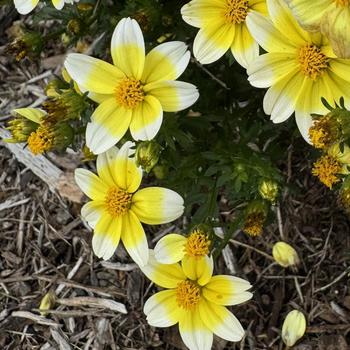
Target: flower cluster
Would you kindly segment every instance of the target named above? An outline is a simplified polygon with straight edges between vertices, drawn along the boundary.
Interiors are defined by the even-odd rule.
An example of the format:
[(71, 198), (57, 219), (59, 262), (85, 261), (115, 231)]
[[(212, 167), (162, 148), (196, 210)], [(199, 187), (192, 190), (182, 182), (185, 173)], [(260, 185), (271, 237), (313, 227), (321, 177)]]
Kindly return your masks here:
[[(213, 333), (229, 341), (240, 341), (245, 333), (239, 321), (227, 307), (248, 301), (252, 296), (250, 282), (237, 277), (224, 275), (213, 276), (215, 251), (220, 253), (230, 237), (226, 234), (220, 241), (212, 227), (220, 220), (216, 204), (220, 187), (225, 185), (237, 193), (244, 191), (232, 227), (248, 234), (250, 239), (262, 235), (264, 226), (278, 201), (281, 183), (278, 171), (272, 171), (262, 154), (271, 141), (270, 136), (261, 146), (250, 141), (248, 132), (243, 138), (240, 127), (231, 128), (228, 119), (211, 116), (230, 136), (221, 140), (209, 122), (199, 125), (192, 121), (202, 113), (188, 111), (182, 129), (175, 115), (166, 119), (167, 113), (184, 111), (200, 100), (197, 85), (177, 79), (185, 72), (192, 57), (184, 41), (166, 41), (174, 36), (170, 29), (168, 34), (152, 38), (159, 44), (148, 50), (142, 30), (149, 31), (152, 23), (147, 19), (155, 13), (147, 6), (134, 12), (134, 16), (113, 21), (116, 26), (103, 32), (111, 33), (110, 48), (103, 60), (84, 53), (69, 53), (65, 58), (62, 79), (55, 79), (46, 86), (47, 99), (40, 108), (20, 108), (13, 111), (13, 118), (7, 125), (12, 137), (6, 141), (26, 143), (34, 155), (52, 151), (62, 151), (71, 146), (82, 149), (86, 160), (96, 160), (96, 173), (83, 168), (75, 170), (75, 181), (90, 200), (81, 208), (81, 216), (93, 230), (92, 247), (96, 256), (106, 260), (112, 258), (120, 242), (147, 277), (163, 290), (150, 297), (145, 304), (144, 311), (151, 326), (166, 327), (177, 324), (184, 343), (192, 350), (212, 349)], [(199, 66), (214, 63), (228, 52), (247, 74), (248, 82), (254, 87), (267, 89), (263, 99), (263, 109), (274, 123), (283, 123), (294, 114), (298, 129), (305, 140), (323, 153), (311, 171), (327, 186), (340, 188), (340, 202), (350, 212), (350, 147), (347, 143), (350, 137), (349, 119), (350, 95), (350, 30), (343, 30), (349, 27), (349, 1), (329, 0), (310, 2), (302, 0), (190, 0), (179, 11), (184, 22), (198, 29), (193, 44), (193, 54)], [(161, 160), (161, 154), (180, 140), (185, 145), (192, 136), (188, 130), (199, 133), (205, 144), (215, 140), (220, 153), (201, 151), (186, 159), (192, 189), (175, 191), (161, 186), (145, 186), (142, 172), (151, 173), (159, 180), (166, 178), (171, 165), (176, 179), (176, 164), (182, 162), (181, 156)], [(201, 209), (191, 218), (189, 234), (170, 233), (161, 238), (152, 251), (143, 225), (158, 225), (171, 222), (182, 216), (187, 206), (179, 191), (190, 202), (189, 195), (200, 197), (205, 186), (210, 194), (203, 199)], [(98, 26), (93, 7), (88, 4), (80, 4), (77, 17), (67, 17), (67, 35), (61, 39), (70, 43), (75, 35), (78, 39), (91, 26), (92, 30)], [(31, 53), (40, 54), (44, 44), (39, 34), (27, 33), (7, 47), (20, 61)], [(282, 330), (282, 337), (287, 346), (292, 346), (305, 333), (306, 319), (298, 310), (288, 315)], [(300, 259), (295, 249), (285, 242), (277, 242), (272, 249), (273, 259), (284, 268), (296, 268)], [(18, 13), (27, 14), (34, 9), (39, 1), (14, 0)], [(65, 3), (72, 4), (78, 0), (51, 1), (56, 9), (62, 9)], [(205, 171), (196, 157), (212, 162)], [(55, 301), (43, 300), (43, 313)], [(162, 23), (170, 27), (173, 19), (163, 16)], [(196, 81), (195, 75), (188, 74), (185, 80)], [(228, 195), (230, 204), (238, 199)], [(314, 13), (315, 3), (321, 10)], [(260, 107), (252, 113), (260, 113)]]

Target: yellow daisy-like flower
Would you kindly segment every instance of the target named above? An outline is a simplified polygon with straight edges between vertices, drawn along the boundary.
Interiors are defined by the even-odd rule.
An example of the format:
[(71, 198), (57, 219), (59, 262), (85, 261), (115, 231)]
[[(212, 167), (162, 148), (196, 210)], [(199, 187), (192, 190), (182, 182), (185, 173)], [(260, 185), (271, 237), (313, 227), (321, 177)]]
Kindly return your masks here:
[(251, 299), (252, 294), (246, 290), (252, 288), (249, 282), (243, 279), (226, 275), (212, 276), (213, 270), (212, 260), (206, 258), (204, 264), (197, 264), (197, 260), (183, 260), (181, 264), (162, 264), (156, 261), (154, 254), (151, 250), (148, 264), (140, 268), (147, 277), (160, 287), (168, 289), (157, 293), (148, 299), (145, 304), (144, 309), (149, 325), (157, 327), (168, 327), (179, 323), (179, 329), (181, 337), (187, 347), (191, 350), (210, 350), (213, 342), (213, 333), (229, 341), (240, 341), (244, 335), (244, 330), (239, 321), (225, 306), (236, 305)]
[[(16, 8), (19, 13), (24, 15), (29, 13), (30, 12), (36, 7), (39, 2), (39, 0), (14, 0), (14, 4)], [(52, 0), (52, 3), (57, 10), (61, 10), (64, 6), (65, 2), (66, 3), (72, 4), (73, 2), (77, 2), (80, 0)]]
[(315, 0), (311, 1), (303, 0), (285, 0), (289, 5), (298, 21), (303, 28), (309, 31), (320, 31), (327, 36), (331, 43), (334, 51), (338, 57), (346, 58), (350, 58), (350, 0)]
[(193, 50), (196, 58), (201, 64), (208, 64), (220, 59), (230, 48), (234, 57), (239, 64), (246, 68), (259, 54), (259, 46), (253, 38), (246, 24), (246, 20), (254, 13), (258, 13), (266, 15), (266, 0), (193, 0), (182, 7), (181, 11), (184, 21), (191, 25), (200, 29), (194, 40)]
[(247, 20), (247, 24), (253, 36), (267, 53), (260, 56), (248, 67), (249, 81), (254, 86), (262, 88), (269, 88), (264, 98), (263, 105), (265, 113), (271, 115), (271, 120), (275, 123), (283, 122), (295, 112), (295, 116), (298, 127), (305, 140), (309, 141), (308, 132), (313, 120), (309, 113), (326, 114), (328, 111), (321, 101), (321, 96), (330, 102), (337, 101), (343, 96), (347, 104), (350, 97), (350, 60), (336, 58), (326, 38), (320, 34), (311, 34), (302, 29), (296, 21), (287, 5), (280, 0), (267, 0), (271, 21), (257, 13), (252, 13)]
[(188, 260), (195, 259), (199, 265), (201, 260), (207, 258), (210, 252), (211, 241), (206, 233), (200, 229), (194, 229), (187, 238), (179, 234), (168, 234), (158, 241), (154, 249), (155, 257), (161, 264), (172, 264), (185, 259)]
[(145, 223), (150, 225), (167, 223), (176, 219), (182, 215), (184, 209), (182, 197), (174, 191), (159, 187), (149, 187), (138, 190), (142, 179), (142, 173), (141, 168), (136, 166), (135, 159), (128, 157), (134, 153), (130, 148), (135, 145), (131, 142), (126, 142), (119, 151), (114, 147), (97, 157), (97, 175), (85, 169), (78, 168), (75, 172), (75, 180), (83, 192), (92, 200), (83, 206), (81, 212), (82, 216), (94, 230), (92, 245), (95, 254), (106, 260), (112, 256), (121, 239), (126, 249), (134, 261), (140, 265), (145, 265), (148, 260), (148, 245), (145, 233), (141, 223)]
[(65, 66), (69, 74), (78, 84), (81, 89), (91, 92), (88, 96), (100, 104), (91, 116), (91, 123), (87, 124), (86, 137), (87, 146), (96, 154), (106, 151), (120, 140), (130, 127), (131, 136), (136, 140), (151, 140), (158, 132), (162, 122), (163, 111), (172, 112), (179, 111), (192, 105), (199, 97), (198, 91), (194, 85), (176, 80), (187, 67), (190, 57), (190, 53), (183, 42), (174, 41), (162, 44), (156, 47), (145, 56), (145, 49), (143, 35), (137, 22), (129, 18), (124, 18), (119, 22), (114, 31), (111, 43), (111, 52), (114, 65), (83, 54), (69, 54), (65, 62)]

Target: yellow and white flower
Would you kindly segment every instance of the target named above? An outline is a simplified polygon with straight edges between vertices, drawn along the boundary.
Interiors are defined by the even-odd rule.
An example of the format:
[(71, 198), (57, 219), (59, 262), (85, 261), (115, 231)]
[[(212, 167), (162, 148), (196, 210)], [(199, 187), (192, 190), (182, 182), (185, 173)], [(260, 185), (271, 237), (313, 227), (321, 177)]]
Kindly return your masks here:
[(248, 28), (254, 37), (267, 53), (260, 56), (248, 67), (249, 81), (254, 86), (262, 88), (269, 88), (264, 98), (263, 105), (265, 112), (271, 116), (271, 120), (275, 123), (280, 123), (286, 120), (295, 112), (295, 116), (298, 127), (305, 140), (309, 141), (308, 134), (309, 129), (312, 124), (310, 113), (326, 114), (328, 111), (321, 101), (321, 96), (330, 102), (339, 100), (342, 95), (348, 104), (350, 96), (350, 60), (336, 58), (326, 38), (320, 34), (309, 33), (302, 29), (292, 15), (291, 11), (282, 0), (267, 0), (268, 9), (271, 20), (257, 13), (253, 13), (247, 19)]
[(299, 0), (285, 0), (288, 4), (301, 26), (308, 31), (320, 31), (327, 36), (331, 43), (334, 51), (338, 57), (345, 58), (350, 58), (350, 0), (315, 0), (311, 1)]
[(234, 57), (239, 64), (246, 68), (259, 54), (259, 47), (257, 43), (253, 38), (246, 24), (246, 20), (254, 13), (258, 13), (266, 15), (266, 0), (193, 0), (182, 7), (181, 11), (184, 21), (191, 25), (200, 29), (195, 38), (193, 48), (194, 54), (197, 60), (203, 64), (209, 64), (219, 59), (230, 49)]
[[(18, 12), (23, 15), (30, 13), (37, 5), (39, 2), (39, 0), (14, 0), (14, 4)], [(52, 3), (57, 10), (61, 10), (64, 6), (65, 2), (66, 3), (72, 4), (73, 2), (77, 2), (80, 0), (52, 0)]]
[[(207, 233), (199, 227), (192, 230), (188, 237), (176, 233), (168, 234), (158, 241), (154, 249), (155, 259), (162, 264), (172, 264), (186, 260), (186, 263), (190, 263), (189, 260), (196, 260), (192, 263), (198, 264), (196, 265), (204, 264), (210, 252), (211, 241)], [(208, 258), (212, 260), (212, 257)]]
[(244, 335), (244, 330), (239, 321), (225, 306), (236, 305), (251, 299), (252, 294), (246, 290), (252, 288), (249, 282), (243, 279), (226, 275), (212, 276), (213, 268), (212, 260), (205, 258), (205, 264), (197, 264), (195, 260), (183, 260), (181, 264), (161, 264), (154, 258), (154, 254), (151, 250), (148, 264), (141, 269), (145, 275), (157, 285), (166, 289), (155, 294), (146, 301), (144, 309), (149, 325), (157, 327), (168, 327), (179, 323), (179, 330), (183, 341), (190, 350), (210, 350), (213, 342), (213, 333), (224, 339), (236, 342), (241, 340)]
[(115, 146), (97, 157), (97, 175), (85, 169), (80, 168), (75, 171), (75, 180), (84, 193), (92, 200), (84, 205), (81, 212), (82, 216), (94, 230), (92, 245), (95, 254), (106, 260), (111, 257), (121, 240), (133, 260), (140, 265), (145, 265), (148, 260), (148, 245), (145, 233), (141, 223), (145, 223), (150, 225), (167, 223), (176, 219), (182, 215), (184, 209), (182, 197), (174, 191), (159, 187), (149, 187), (138, 190), (142, 179), (142, 173), (141, 168), (136, 166), (135, 159), (128, 157), (134, 153), (130, 148), (135, 145), (128, 140), (119, 151)]
[(177, 112), (190, 106), (200, 97), (195, 85), (175, 80), (183, 73), (187, 66), (190, 58), (190, 53), (184, 43), (177, 41), (164, 43), (156, 47), (145, 56), (145, 49), (143, 35), (137, 22), (129, 18), (124, 18), (119, 22), (114, 31), (111, 43), (111, 52), (114, 65), (83, 54), (69, 54), (65, 62), (65, 66), (69, 74), (78, 84), (81, 89), (91, 92), (88, 96), (100, 104), (91, 116), (91, 122), (87, 125), (86, 136), (87, 146), (96, 154), (106, 151), (120, 140), (130, 127), (131, 136), (136, 140), (150, 140), (155, 137), (161, 126), (164, 111), (169, 112)]

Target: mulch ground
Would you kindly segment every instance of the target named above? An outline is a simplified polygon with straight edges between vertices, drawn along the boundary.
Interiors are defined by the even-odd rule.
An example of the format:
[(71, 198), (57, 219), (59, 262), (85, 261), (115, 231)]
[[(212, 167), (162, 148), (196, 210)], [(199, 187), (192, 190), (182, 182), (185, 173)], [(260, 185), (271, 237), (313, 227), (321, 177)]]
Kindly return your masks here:
[[(91, 249), (91, 231), (79, 217), (80, 205), (70, 203), (48, 189), (47, 185), (16, 160), (0, 141), (0, 349), (98, 349), (184, 349), (176, 327), (165, 329), (155, 329), (147, 325), (142, 310), (145, 300), (157, 290), (140, 272), (120, 246), (112, 259), (105, 263), (94, 256)], [(238, 345), (215, 339), (214, 349), (284, 349), (280, 334), (281, 326), (286, 313), (295, 307), (303, 311), (308, 321), (307, 333), (294, 349), (350, 350), (350, 295), (348, 278), (350, 271), (350, 225), (347, 214), (341, 210), (334, 195), (317, 182), (310, 174), (310, 163), (290, 148), (285, 167), (290, 187), (283, 194), (276, 211), (277, 220), (266, 227), (263, 236), (253, 239), (239, 231), (217, 262), (216, 273), (233, 273), (249, 280), (253, 286), (254, 297), (250, 302), (232, 309), (247, 330), (246, 338)], [(17, 63), (3, 52), (7, 37), (2, 37), (0, 43), (0, 126), (4, 126), (12, 108), (40, 104), (45, 96), (43, 88), (53, 73), (60, 73), (57, 65), (62, 57), (49, 52), (42, 64), (27, 62)], [(273, 243), (283, 238), (296, 248), (302, 261), (298, 270), (285, 270), (276, 265), (270, 257)], [(42, 317), (37, 309), (43, 296), (50, 291), (55, 293), (58, 300), (52, 311)], [(148, 229), (150, 247), (170, 228), (174, 230), (183, 228), (183, 222)], [(122, 312), (125, 305), (127, 313)]]

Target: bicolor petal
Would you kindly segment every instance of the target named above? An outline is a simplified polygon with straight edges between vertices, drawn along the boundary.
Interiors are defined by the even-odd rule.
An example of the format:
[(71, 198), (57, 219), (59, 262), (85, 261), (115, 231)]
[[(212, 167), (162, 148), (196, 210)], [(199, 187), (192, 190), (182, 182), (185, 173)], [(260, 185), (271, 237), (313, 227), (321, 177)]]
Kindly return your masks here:
[(249, 282), (243, 279), (237, 277), (224, 275), (218, 275), (212, 277), (210, 281), (203, 287), (202, 292), (204, 297), (209, 301), (219, 305), (234, 305), (242, 303), (252, 298), (252, 293), (246, 291), (252, 287)]
[(116, 147), (112, 147), (107, 151), (98, 155), (97, 158), (96, 164), (98, 176), (106, 183), (107, 183), (109, 187), (111, 187), (115, 186), (116, 182), (114, 178), (116, 169), (116, 161), (118, 154), (118, 148)]
[(37, 5), (39, 1), (40, 0), (14, 0), (14, 4), (16, 8), (16, 9), (20, 14), (25, 15), (32, 11)]
[(173, 289), (159, 292), (149, 298), (146, 302), (143, 310), (147, 317), (147, 321), (151, 326), (158, 327), (168, 327), (178, 323), (184, 311), (179, 308), (176, 302), (176, 291)]
[(119, 243), (121, 235), (122, 229), (122, 221), (120, 217), (114, 218), (105, 212), (101, 216), (95, 227), (92, 242), (92, 247), (94, 252), (96, 256), (105, 260), (110, 259), (113, 255)]
[(106, 192), (108, 191), (108, 186), (96, 175), (90, 171), (82, 168), (75, 169), (75, 180), (77, 184), (84, 193), (90, 198), (94, 200), (104, 200)]
[(220, 20), (216, 20), (211, 23), (201, 28), (197, 34), (194, 41), (193, 48), (194, 55), (199, 62), (203, 64), (208, 64), (213, 62), (217, 60), (223, 56), (227, 51), (230, 47), (234, 39), (235, 33), (235, 27)]
[(168, 234), (159, 240), (154, 248), (154, 252), (156, 260), (163, 264), (172, 264), (178, 262), (184, 258), (185, 252), (185, 246), (187, 239), (183, 236), (178, 234), (172, 233), (174, 234)]
[(101, 103), (95, 110), (91, 117), (91, 122), (87, 124), (86, 133), (86, 144), (93, 153), (98, 154), (106, 151), (117, 143), (125, 134), (130, 124), (132, 114), (131, 110), (119, 106), (114, 98), (111, 98)]
[(116, 183), (118, 187), (130, 193), (134, 193), (139, 187), (141, 183), (142, 177), (142, 171), (141, 167), (136, 166), (135, 158), (130, 158), (130, 156), (133, 152), (132, 147), (136, 146), (133, 142), (127, 141), (121, 148), (118, 152), (115, 161), (111, 164), (112, 168), (111, 172)]
[(52, 3), (57, 10), (61, 10), (64, 6), (65, 2), (65, 0), (52, 0)]
[(159, 100), (154, 97), (150, 95), (147, 95), (142, 102), (137, 105), (133, 110), (132, 114), (132, 118), (130, 126), (130, 131), (134, 140), (150, 140), (154, 138), (158, 132), (162, 123), (163, 117), (163, 110)]
[(204, 286), (211, 280), (213, 271), (213, 258), (206, 256), (198, 258), (196, 257), (192, 257), (185, 255), (181, 262), (183, 270), (186, 276), (190, 279), (196, 281), (200, 286)]
[(157, 261), (154, 255), (153, 250), (149, 250), (149, 259), (147, 265), (143, 266), (140, 266), (141, 271), (153, 282), (159, 286), (165, 288), (176, 288), (179, 282), (186, 280), (186, 277), (181, 267), (178, 263), (174, 264), (162, 264)]
[(150, 225), (167, 223), (176, 219), (182, 215), (184, 210), (183, 199), (179, 194), (171, 190), (159, 187), (150, 187), (139, 190), (135, 193), (132, 199), (132, 204), (131, 208), (140, 220), (142, 222)]
[(130, 210), (122, 217), (123, 221), (123, 229), (121, 238), (125, 248), (128, 252), (131, 257), (139, 266), (143, 266), (147, 264), (149, 256), (148, 244), (146, 236), (143, 228), (140, 222), (134, 213)]
[(172, 41), (157, 46), (148, 53), (145, 60), (145, 66), (141, 81), (147, 84), (158, 81), (171, 80), (177, 79), (185, 70), (190, 60), (190, 53), (187, 49), (186, 44), (180, 41)]
[(81, 209), (81, 215), (83, 219), (87, 221), (88, 225), (92, 228), (94, 228), (102, 215), (104, 210), (104, 202), (101, 200), (92, 200), (94, 201), (90, 201), (83, 205)]
[(203, 297), (200, 301), (198, 308), (200, 317), (204, 324), (214, 333), (220, 337), (226, 340), (235, 342), (239, 341), (243, 338), (244, 334), (244, 330), (241, 325), (239, 321), (226, 307), (212, 303), (208, 301)]
[(111, 54), (113, 59), (114, 65), (120, 69), (128, 78), (133, 78), (137, 80), (141, 79), (144, 67), (145, 59), (145, 49), (143, 35), (141, 30), (136, 20), (129, 18), (122, 18), (117, 25), (113, 33), (111, 44)]
[(125, 74), (116, 67), (111, 64), (98, 59), (82, 54), (72, 53), (67, 55), (64, 65), (72, 79), (78, 83), (78, 85), (87, 91), (102, 94), (114, 94), (117, 86), (121, 79), (125, 78)]
[(198, 312), (188, 312), (180, 319), (179, 324), (179, 329), (181, 337), (186, 346), (191, 350), (209, 350), (212, 348), (213, 338), (213, 333), (206, 326), (201, 319)]
[(195, 85), (188, 83), (180, 81), (163, 81), (154, 83), (145, 86), (145, 90), (148, 94), (153, 96), (161, 103), (162, 109), (166, 112), (175, 112), (180, 111), (189, 107), (195, 103), (199, 97), (199, 93)]

